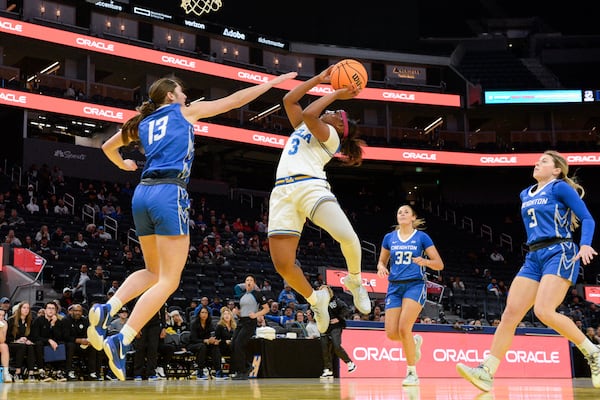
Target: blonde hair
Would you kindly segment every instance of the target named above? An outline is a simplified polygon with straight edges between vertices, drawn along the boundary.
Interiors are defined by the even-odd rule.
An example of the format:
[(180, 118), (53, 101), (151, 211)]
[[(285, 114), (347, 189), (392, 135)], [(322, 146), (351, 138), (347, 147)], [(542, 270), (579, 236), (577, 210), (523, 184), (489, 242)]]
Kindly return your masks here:
[(231, 314), (231, 320), (230, 324), (232, 329), (235, 330), (237, 326), (233, 313), (227, 306), (223, 306), (220, 311), (221, 315), (219, 321), (217, 325), (227, 326), (226, 321), (225, 323), (224, 317), (225, 313), (227, 313)]
[[(561, 179), (567, 183), (570, 186), (579, 194), (580, 198), (583, 198), (585, 194), (584, 188), (579, 184), (577, 182), (575, 177), (568, 177), (569, 169), (568, 163), (564, 157), (561, 154), (554, 150), (548, 150), (543, 153), (550, 156), (553, 159), (555, 168), (559, 168), (562, 172), (558, 175), (557, 179)], [(571, 213), (571, 221), (570, 228), (573, 232), (579, 227), (579, 218), (573, 213)]]
[[(425, 219), (423, 218), (417, 218), (413, 221), (412, 226), (413, 228), (419, 230), (425, 230)], [(401, 209), (399, 208), (405, 207), (409, 208), (414, 216), (416, 217), (417, 215), (414, 209), (410, 205), (406, 204), (404, 204), (398, 208), (397, 212)], [(399, 230), (400, 226), (397, 224), (395, 225), (394, 226), (395, 230)]]

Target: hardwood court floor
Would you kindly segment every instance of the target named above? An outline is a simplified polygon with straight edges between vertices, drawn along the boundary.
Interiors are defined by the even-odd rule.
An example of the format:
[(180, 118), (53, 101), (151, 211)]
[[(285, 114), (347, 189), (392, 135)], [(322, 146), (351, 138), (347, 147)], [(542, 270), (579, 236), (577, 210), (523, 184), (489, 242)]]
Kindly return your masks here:
[(443, 379), (421, 379), (420, 387), (402, 388), (401, 379), (380, 378), (335, 379), (325, 382), (316, 379), (263, 379), (244, 381), (214, 381), (174, 380), (151, 382), (137, 382), (133, 381), (119, 382), (73, 382), (0, 384), (0, 400), (136, 400), (217, 399), (222, 398), (230, 400), (241, 399), (248, 400), (252, 399), (277, 400), (283, 399), (298, 400), (325, 399), (404, 400), (504, 400), (583, 400), (600, 398), (600, 389), (593, 388), (590, 379), (497, 379), (493, 391), (489, 393), (483, 393), (461, 378)]

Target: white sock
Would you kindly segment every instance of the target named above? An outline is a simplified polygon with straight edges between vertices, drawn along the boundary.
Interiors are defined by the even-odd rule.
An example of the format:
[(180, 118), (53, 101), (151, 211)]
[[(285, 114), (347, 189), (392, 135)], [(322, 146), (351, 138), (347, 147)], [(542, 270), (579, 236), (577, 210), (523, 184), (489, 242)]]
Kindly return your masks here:
[(491, 376), (495, 375), (500, 363), (500, 360), (494, 356), (490, 355), (484, 360), (483, 365), (484, 365), (489, 369)]
[(407, 368), (407, 374), (408, 374), (412, 373), (416, 375), (416, 366), (412, 366), (408, 365)]
[(309, 304), (313, 306), (316, 305), (317, 299), (316, 292), (317, 291), (313, 290), (310, 296), (306, 299)]
[(110, 300), (106, 303), (110, 306), (110, 309), (109, 314), (111, 317), (116, 315), (118, 312), (123, 306), (123, 305), (122, 301), (117, 298), (115, 297), (117, 296), (112, 296)]
[(584, 355), (584, 356), (588, 356), (595, 352), (599, 351), (598, 346), (597, 346), (591, 342), (587, 337), (583, 342), (577, 345), (577, 346)]
[(127, 345), (131, 344), (137, 335), (138, 331), (137, 333), (132, 327), (127, 324), (125, 324), (122, 328), (120, 332), (121, 333), (123, 334), (123, 345)]

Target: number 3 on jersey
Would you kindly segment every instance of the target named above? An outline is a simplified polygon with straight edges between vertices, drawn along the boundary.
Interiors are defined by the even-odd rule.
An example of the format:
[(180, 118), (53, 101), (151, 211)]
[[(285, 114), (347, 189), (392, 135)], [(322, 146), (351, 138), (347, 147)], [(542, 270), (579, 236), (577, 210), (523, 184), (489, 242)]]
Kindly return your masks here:
[(536, 226), (537, 226), (537, 221), (534, 208), (531, 208), (527, 209), (527, 214), (530, 216), (531, 220), (529, 223), (529, 227), (532, 228)]
[(150, 145), (154, 143), (152, 142), (158, 141), (163, 138), (166, 134), (167, 125), (168, 121), (168, 115), (163, 117), (156, 120), (151, 120), (149, 124), (148, 137), (148, 142)]

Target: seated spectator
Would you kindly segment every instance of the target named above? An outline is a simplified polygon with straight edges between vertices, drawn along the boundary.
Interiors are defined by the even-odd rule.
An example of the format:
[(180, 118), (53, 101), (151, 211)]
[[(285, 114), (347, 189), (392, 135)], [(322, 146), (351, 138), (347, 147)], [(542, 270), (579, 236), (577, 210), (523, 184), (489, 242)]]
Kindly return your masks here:
[(31, 339), (31, 330), (32, 322), (35, 318), (31, 312), (30, 303), (24, 301), (17, 304), (16, 308), (12, 315), (8, 320), (7, 342), (9, 343), (9, 351), (13, 358), (13, 363), (15, 367), (14, 378), (16, 383), (24, 380), (22, 373), (25, 369), (28, 371), (30, 381), (35, 381), (35, 349), (33, 341)]
[(198, 317), (192, 321), (190, 329), (190, 339), (189, 350), (195, 354), (197, 369), (196, 379), (206, 380), (211, 378), (204, 373), (204, 368), (209, 367), (207, 357), (210, 354), (212, 370), (217, 372), (215, 376), (223, 380), (223, 375), (221, 366), (220, 341), (210, 333), (214, 331), (208, 307), (202, 307), (199, 311)]
[(22, 247), (22, 243), (20, 239), (16, 237), (14, 229), (9, 229), (4, 242), (8, 244), (12, 247)]
[(68, 308), (69, 315), (62, 320), (63, 328), (65, 333), (66, 357), (65, 366), (67, 373), (67, 380), (72, 381), (78, 380), (78, 377), (73, 367), (73, 362), (76, 355), (85, 362), (88, 374), (85, 379), (95, 381), (100, 380), (100, 363), (103, 353), (94, 349), (87, 339), (87, 330), (89, 323), (87, 317), (83, 316), (83, 307), (79, 304), (73, 304)]
[(39, 214), (40, 210), (37, 199), (37, 197), (33, 196), (31, 196), (29, 202), (26, 206), (27, 211), (32, 215), (35, 215)]
[(60, 304), (63, 309), (68, 310), (70, 306), (74, 304), (74, 301), (72, 295), (72, 289), (68, 287), (64, 287), (66, 288), (63, 288), (62, 295), (59, 299)]
[(58, 216), (65, 216), (70, 215), (69, 209), (65, 203), (63, 198), (57, 199), (57, 203), (54, 207), (54, 213)]
[(129, 316), (129, 311), (127, 307), (123, 306), (117, 314), (117, 318), (115, 318), (110, 322), (108, 326), (107, 333), (109, 335), (115, 334), (120, 332), (122, 327), (126, 324)]
[(273, 301), (270, 303), (270, 307), (268, 312), (267, 315), (270, 315), (275, 317), (279, 317), (281, 314), (279, 306), (279, 303), (275, 301)]
[[(64, 343), (64, 331), (62, 321), (58, 316), (58, 306), (52, 301), (48, 301), (44, 307), (44, 316), (39, 316), (32, 321), (31, 328), (31, 340), (34, 344), (36, 364), (38, 368), (37, 371), (39, 381), (50, 381), (54, 380), (50, 376), (46, 374), (46, 363), (44, 355), (44, 347), (49, 346), (54, 350), (58, 349), (59, 344)], [(66, 380), (65, 376), (57, 376), (58, 380)]]
[(305, 327), (307, 336), (305, 337), (308, 339), (312, 339), (319, 338), (320, 336), (320, 332), (319, 332), (317, 327), (316, 322), (314, 319), (314, 315), (313, 311), (309, 308), (306, 312), (306, 322)]
[(18, 212), (16, 208), (13, 208), (10, 210), (10, 214), (7, 220), (9, 226), (13, 227), (17, 226), (15, 227), (21, 226), (25, 224), (25, 220), (19, 215), (18, 216)]
[(219, 344), (220, 352), (222, 357), (230, 357), (232, 353), (231, 348), (231, 341), (235, 330), (237, 325), (232, 312), (228, 307), (225, 306), (221, 308), (221, 316), (219, 321), (215, 329), (215, 338), (219, 340)]
[(167, 334), (180, 334), (185, 331), (190, 330), (186, 322), (181, 314), (179, 310), (173, 310), (168, 314), (169, 318), (167, 324)]
[(110, 240), (112, 239), (112, 235), (110, 233), (106, 232), (104, 226), (98, 226), (97, 229), (96, 236), (94, 236), (98, 239), (103, 240)]
[(452, 284), (452, 291), (455, 293), (464, 293), (466, 290), (465, 284), (464, 283), (459, 276), (455, 276), (453, 281)]
[(4, 309), (0, 309), (0, 363), (3, 369), (3, 374), (0, 378), (0, 382), (12, 382), (12, 377), (9, 371), (9, 366), (10, 356), (9, 347), (6, 340), (7, 340), (8, 323), (6, 319), (6, 313)]
[(73, 243), (74, 247), (78, 249), (85, 250), (87, 250), (88, 246), (88, 244), (85, 240), (82, 232), (78, 232), (77, 234), (77, 238)]
[(496, 279), (494, 278), (492, 278), (490, 282), (487, 286), (487, 288), (486, 288), (488, 292), (491, 292), (498, 296), (500, 296), (500, 290)]
[(497, 263), (503, 263), (505, 262), (505, 258), (504, 257), (499, 251), (499, 249), (495, 248), (494, 248), (491, 253), (490, 256), (490, 260)]
[(270, 321), (278, 323), (281, 327), (285, 327), (288, 322), (294, 321), (294, 310), (291, 306), (286, 306), (282, 315), (276, 316), (268, 314), (268, 313), (264, 316), (267, 321)]

